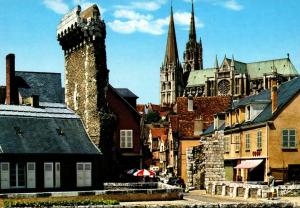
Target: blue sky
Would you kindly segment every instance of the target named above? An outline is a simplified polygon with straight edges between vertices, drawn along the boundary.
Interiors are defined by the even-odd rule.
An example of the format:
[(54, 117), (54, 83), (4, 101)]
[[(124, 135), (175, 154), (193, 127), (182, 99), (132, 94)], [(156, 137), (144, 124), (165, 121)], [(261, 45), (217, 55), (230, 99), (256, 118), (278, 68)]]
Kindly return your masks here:
[[(84, 7), (96, 2), (100, 7), (107, 26), (107, 37), (106, 41), (108, 66), (110, 70), (110, 83), (115, 87), (127, 87), (140, 97), (137, 103), (159, 103), (159, 69), (163, 61), (167, 36), (168, 20), (170, 9), (170, 0), (0, 0), (0, 84), (5, 84), (5, 55), (9, 53), (16, 53), (16, 70), (59, 72), (63, 74), (64, 70), (64, 60), (63, 53), (56, 39), (56, 27), (64, 13), (72, 9), (75, 5), (80, 4)], [(197, 26), (197, 38), (202, 38), (204, 54), (204, 67), (211, 67), (217, 54), (220, 62), (226, 53), (230, 58), (234, 54), (235, 59), (244, 62), (249, 62), (286, 57), (288, 52), (297, 69), (300, 69), (300, 0), (195, 0), (195, 10)], [(179, 54), (181, 60), (188, 34), (191, 6), (190, 0), (173, 0), (173, 5)]]

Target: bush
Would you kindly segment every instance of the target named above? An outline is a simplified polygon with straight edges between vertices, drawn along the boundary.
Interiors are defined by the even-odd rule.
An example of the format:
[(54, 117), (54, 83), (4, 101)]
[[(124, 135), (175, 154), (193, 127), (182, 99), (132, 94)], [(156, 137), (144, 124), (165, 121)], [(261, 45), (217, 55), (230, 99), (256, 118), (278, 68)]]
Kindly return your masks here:
[(33, 201), (9, 200), (4, 200), (4, 207), (43, 207), (62, 206), (76, 206), (95, 205), (118, 205), (120, 201), (112, 200), (92, 199), (88, 199), (78, 200), (80, 199), (74, 200), (76, 199), (70, 200), (58, 200), (56, 201), (49, 199), (46, 201)]

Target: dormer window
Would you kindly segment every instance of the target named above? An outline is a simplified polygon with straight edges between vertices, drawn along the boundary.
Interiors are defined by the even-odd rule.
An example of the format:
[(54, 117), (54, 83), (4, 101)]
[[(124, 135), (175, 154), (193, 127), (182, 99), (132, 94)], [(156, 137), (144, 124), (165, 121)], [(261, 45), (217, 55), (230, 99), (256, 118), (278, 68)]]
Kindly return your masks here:
[(251, 109), (250, 105), (248, 106), (246, 106), (246, 121), (252, 120), (251, 119)]

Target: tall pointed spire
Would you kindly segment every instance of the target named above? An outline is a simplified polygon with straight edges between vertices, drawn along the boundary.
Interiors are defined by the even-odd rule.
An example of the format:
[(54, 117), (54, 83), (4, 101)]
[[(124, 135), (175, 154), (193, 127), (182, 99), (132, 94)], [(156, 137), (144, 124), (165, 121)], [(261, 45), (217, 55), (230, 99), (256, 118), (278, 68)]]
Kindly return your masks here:
[(168, 63), (177, 63), (179, 59), (178, 58), (178, 53), (176, 36), (174, 22), (173, 14), (173, 10), (172, 3), (171, 4), (171, 9), (169, 26), (168, 33), (167, 43), (166, 47), (165, 60), (165, 64)]
[(194, 9), (194, 4), (193, 0), (192, 1), (192, 6), (191, 19), (190, 26), (189, 37), (190, 41), (192, 39), (196, 41), (196, 31), (195, 24)]
[(215, 61), (215, 68), (218, 69), (219, 68), (218, 59), (217, 55), (216, 54)]

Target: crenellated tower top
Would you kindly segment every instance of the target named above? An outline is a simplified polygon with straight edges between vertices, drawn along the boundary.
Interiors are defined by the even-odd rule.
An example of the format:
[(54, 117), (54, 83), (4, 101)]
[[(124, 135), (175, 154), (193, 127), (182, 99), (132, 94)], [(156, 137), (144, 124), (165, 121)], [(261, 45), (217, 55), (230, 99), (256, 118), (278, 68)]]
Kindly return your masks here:
[(69, 53), (74, 49), (88, 42), (94, 41), (98, 38), (105, 39), (106, 35), (105, 24), (101, 17), (99, 9), (96, 4), (81, 12), (81, 7), (79, 6), (76, 7), (71, 11), (65, 15), (60, 22), (57, 27), (57, 38), (65, 53)]

